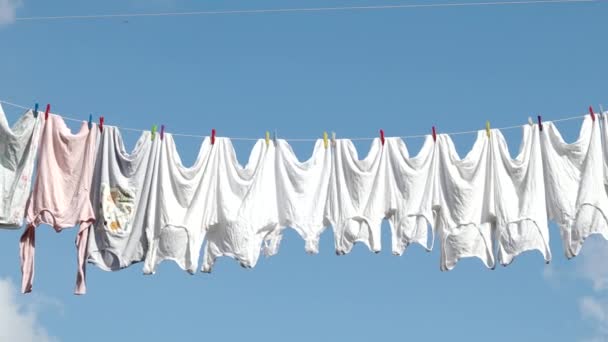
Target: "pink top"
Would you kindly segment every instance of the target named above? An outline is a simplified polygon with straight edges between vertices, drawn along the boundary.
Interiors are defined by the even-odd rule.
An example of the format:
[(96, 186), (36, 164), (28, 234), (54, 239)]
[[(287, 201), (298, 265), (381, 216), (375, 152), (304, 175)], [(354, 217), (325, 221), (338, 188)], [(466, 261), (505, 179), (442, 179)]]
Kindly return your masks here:
[(37, 175), (32, 193), (26, 209), (26, 218), (28, 225), (21, 238), (20, 247), (22, 275), (22, 293), (31, 292), (34, 273), (35, 227), (42, 223), (49, 224), (58, 232), (65, 228), (79, 226), (76, 242), (78, 253), (78, 268), (77, 283), (75, 293), (82, 294), (86, 292), (84, 277), (85, 271), (85, 257), (88, 235), (88, 228), (95, 220), (94, 212), (90, 200), (90, 188), (93, 174), (98, 133), (96, 124), (89, 130), (87, 122), (83, 122), (78, 133), (73, 134), (60, 116), (50, 114), (44, 125), (40, 140), (37, 170)]

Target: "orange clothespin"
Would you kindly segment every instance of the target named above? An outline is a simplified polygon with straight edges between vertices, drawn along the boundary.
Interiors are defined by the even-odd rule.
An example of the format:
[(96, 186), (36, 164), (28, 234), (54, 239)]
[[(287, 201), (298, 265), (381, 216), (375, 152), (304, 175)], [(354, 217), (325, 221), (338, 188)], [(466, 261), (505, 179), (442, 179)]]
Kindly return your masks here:
[(323, 138), (324, 148), (327, 149), (328, 145), (328, 136), (327, 132), (323, 132)]
[(490, 122), (488, 121), (486, 121), (486, 129), (487, 137), (489, 138), (491, 136), (490, 133)]

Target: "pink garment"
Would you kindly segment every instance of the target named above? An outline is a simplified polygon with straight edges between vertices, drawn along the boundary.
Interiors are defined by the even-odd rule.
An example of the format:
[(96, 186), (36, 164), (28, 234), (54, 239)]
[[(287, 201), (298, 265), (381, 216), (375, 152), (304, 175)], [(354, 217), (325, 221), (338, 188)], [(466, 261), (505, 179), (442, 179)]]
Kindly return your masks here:
[(31, 293), (34, 273), (35, 239), (35, 228), (42, 223), (50, 224), (57, 232), (69, 227), (79, 226), (76, 242), (78, 258), (78, 267), (75, 294), (82, 294), (86, 293), (85, 276), (85, 259), (88, 236), (88, 228), (95, 220), (94, 212), (90, 200), (90, 189), (94, 167), (98, 128), (94, 124), (90, 130), (84, 121), (78, 133), (73, 134), (60, 116), (50, 114), (44, 125), (40, 140), (37, 173), (33, 191), (28, 202), (26, 213), (27, 227), (20, 240), (20, 250), (22, 277), (22, 293)]

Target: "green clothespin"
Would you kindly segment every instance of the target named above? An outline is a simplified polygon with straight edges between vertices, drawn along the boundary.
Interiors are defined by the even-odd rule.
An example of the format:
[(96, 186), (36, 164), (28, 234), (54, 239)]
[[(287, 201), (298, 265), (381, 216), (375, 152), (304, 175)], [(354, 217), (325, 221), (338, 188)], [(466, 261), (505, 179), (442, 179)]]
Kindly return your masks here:
[(156, 138), (155, 137), (157, 130), (157, 126), (156, 124), (152, 126), (151, 133), (151, 139), (152, 141)]

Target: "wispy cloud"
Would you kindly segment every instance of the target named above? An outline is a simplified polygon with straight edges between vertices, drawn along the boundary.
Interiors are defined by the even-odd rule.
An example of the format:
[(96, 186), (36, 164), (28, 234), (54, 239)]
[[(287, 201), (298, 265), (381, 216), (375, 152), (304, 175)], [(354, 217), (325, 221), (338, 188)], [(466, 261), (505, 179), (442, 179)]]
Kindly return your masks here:
[(585, 296), (579, 299), (579, 309), (583, 318), (591, 323), (595, 329), (593, 338), (585, 340), (587, 342), (604, 341), (608, 341), (608, 244), (602, 240), (594, 238), (586, 240), (584, 250), (580, 256), (581, 259), (579, 264), (578, 271), (580, 277), (587, 280), (591, 283), (593, 291), (592, 295)]
[(0, 0), (0, 25), (4, 25), (9, 24), (14, 22), (16, 17), (16, 11), (22, 4), (22, 0)]
[(42, 300), (35, 299), (33, 304), (25, 304), (21, 302), (21, 297), (17, 292), (11, 280), (0, 278), (0, 341), (39, 342), (58, 342), (58, 339), (50, 336), (46, 330), (40, 323), (38, 319), (38, 315), (41, 307), (50, 304), (54, 306), (59, 305), (56, 301), (42, 298)]

